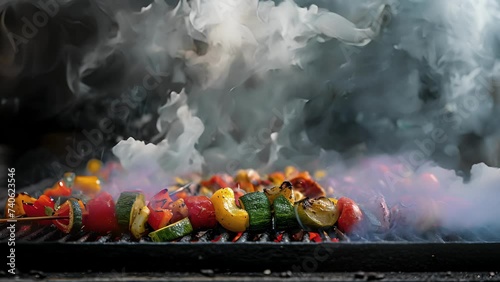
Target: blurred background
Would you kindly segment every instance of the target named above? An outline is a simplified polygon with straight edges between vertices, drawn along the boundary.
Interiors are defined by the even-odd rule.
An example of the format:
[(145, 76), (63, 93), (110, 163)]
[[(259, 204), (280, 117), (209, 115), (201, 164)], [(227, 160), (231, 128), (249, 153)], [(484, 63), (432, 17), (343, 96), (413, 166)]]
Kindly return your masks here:
[[(265, 67), (263, 71), (242, 58), (246, 53), (245, 37), (237, 38), (242, 51), (216, 49), (230, 41), (185, 30), (182, 12), (190, 13), (184, 8), (174, 10), (179, 1), (156, 1), (155, 8), (144, 11), (153, 1), (52, 0), (48, 1), (0, 0), (0, 160), (2, 171), (15, 166), (18, 187), (61, 176), (65, 171), (80, 169), (91, 157), (106, 161), (114, 158), (112, 148), (121, 140), (132, 138), (157, 144), (178, 127), (165, 125), (159, 130), (159, 118), (169, 125), (169, 112), (159, 111), (160, 106), (172, 101), (171, 93), (186, 90), (187, 102), (193, 114), (203, 122), (204, 127), (195, 147), (204, 159), (204, 165), (218, 172), (227, 168), (225, 152), (241, 159), (237, 164), (242, 167), (271, 165), (277, 169), (289, 163), (327, 166), (333, 155), (342, 158), (373, 154), (388, 154), (415, 153), (465, 175), (472, 164), (483, 162), (491, 166), (500, 166), (499, 108), (500, 96), (498, 18), (498, 5), (492, 0), (477, 5), (470, 1), (410, 1), (403, 3), (388, 1), (286, 1), (289, 5), (271, 11), (269, 17), (292, 10), (282, 21), (309, 21), (307, 17), (297, 12), (312, 5), (341, 15), (359, 27), (369, 26), (377, 17), (377, 8), (387, 4), (389, 8), (380, 32), (374, 40), (363, 46), (354, 46), (319, 36), (319, 21), (301, 48), (293, 49), (293, 59), (300, 58), (302, 62), (284, 67), (282, 63)], [(266, 44), (265, 56), (280, 52), (280, 42), (288, 38), (282, 26), (270, 21), (267, 26), (282, 37), (263, 35), (255, 38)], [(218, 66), (226, 63), (228, 71), (221, 86), (206, 86), (204, 82), (211, 81), (209, 65)], [(278, 139), (262, 138), (251, 141), (263, 127), (266, 134), (279, 133)], [(211, 19), (198, 22), (206, 25), (204, 31), (217, 25), (228, 27)], [(208, 1), (185, 1), (185, 5), (207, 5)], [(242, 69), (250, 71), (235, 79), (231, 74)], [(234, 55), (229, 63), (221, 60), (223, 53)], [(263, 33), (248, 24), (247, 29), (254, 34)], [(242, 151), (242, 144), (253, 145), (249, 151)], [(289, 36), (294, 43), (300, 42), (299, 36)], [(214, 62), (206, 54), (221, 56)], [(200, 6), (197, 20), (203, 16)], [(258, 156), (250, 160), (248, 154)], [(447, 140), (437, 142), (440, 136)]]

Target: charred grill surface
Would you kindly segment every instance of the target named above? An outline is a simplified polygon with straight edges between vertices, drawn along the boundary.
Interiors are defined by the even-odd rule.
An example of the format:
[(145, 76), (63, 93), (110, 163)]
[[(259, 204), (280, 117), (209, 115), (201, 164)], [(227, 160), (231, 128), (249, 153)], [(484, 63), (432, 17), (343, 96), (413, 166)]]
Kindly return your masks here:
[[(18, 223), (16, 227), (16, 258), (19, 271), (26, 272), (37, 270), (49, 272), (83, 272), (87, 271), (100, 272), (122, 271), (131, 272), (198, 271), (210, 269), (216, 272), (282, 271), (303, 272), (388, 271), (403, 271), (407, 272), (424, 271), (499, 271), (500, 243), (493, 234), (485, 232), (456, 235), (436, 234), (421, 237), (395, 233), (375, 238), (349, 237), (334, 231), (320, 235), (305, 233), (266, 233), (260, 234), (228, 232), (222, 229), (199, 232), (184, 237), (174, 242), (162, 243), (155, 243), (146, 238), (136, 241), (132, 240), (128, 234), (116, 236), (82, 232), (74, 234), (64, 234), (52, 226), (38, 226)], [(5, 225), (1, 227), (0, 234), (1, 243), (4, 247), (10, 235)]]

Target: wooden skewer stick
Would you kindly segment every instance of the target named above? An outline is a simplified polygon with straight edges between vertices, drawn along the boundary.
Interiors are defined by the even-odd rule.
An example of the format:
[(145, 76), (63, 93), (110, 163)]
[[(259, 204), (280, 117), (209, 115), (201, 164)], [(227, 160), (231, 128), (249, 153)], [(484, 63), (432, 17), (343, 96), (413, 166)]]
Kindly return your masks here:
[(10, 218), (4, 218), (0, 219), (0, 224), (3, 223), (12, 223), (26, 221), (48, 220), (59, 219), (69, 219), (69, 216), (41, 216), (39, 217), (30, 217)]

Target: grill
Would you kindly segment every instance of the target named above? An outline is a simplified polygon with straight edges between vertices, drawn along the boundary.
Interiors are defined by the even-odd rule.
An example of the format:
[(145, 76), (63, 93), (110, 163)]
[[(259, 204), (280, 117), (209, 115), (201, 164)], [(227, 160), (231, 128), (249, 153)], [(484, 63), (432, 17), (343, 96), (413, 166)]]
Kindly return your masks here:
[[(287, 232), (254, 234), (248, 233), (232, 233), (221, 229), (198, 232), (173, 242), (163, 243), (153, 243), (147, 237), (135, 242), (127, 233), (119, 236), (101, 235), (84, 232), (73, 234), (64, 234), (53, 226), (39, 226), (19, 222), (16, 226), (16, 265), (21, 273), (36, 271), (51, 272), (136, 272), (147, 273), (170, 272), (192, 272), (207, 273), (229, 272), (233, 273), (246, 272), (264, 273), (268, 272), (297, 273), (376, 271), (381, 272), (401, 271), (405, 272), (474, 271), (499, 271), (500, 243), (496, 232), (485, 230), (452, 235), (442, 232), (419, 236), (395, 232), (383, 236), (366, 238), (353, 236), (348, 237), (335, 230), (321, 234), (304, 232), (292, 234)], [(2, 245), (6, 246), (10, 232), (4, 225), (0, 233)]]
[[(495, 279), (500, 267), (497, 260), (500, 256), (500, 230), (485, 226), (481, 228), (454, 230), (441, 229), (420, 233), (396, 226), (384, 233), (373, 232), (347, 235), (335, 229), (322, 233), (296, 232), (239, 233), (229, 232), (222, 228), (196, 232), (172, 242), (154, 243), (147, 236), (135, 241), (129, 234), (103, 235), (83, 231), (73, 234), (65, 234), (52, 225), (41, 225), (18, 221), (15, 234), (16, 244), (15, 248), (17, 273), (30, 277), (47, 277), (79, 279), (83, 273), (86, 278), (94, 276), (111, 280), (122, 277), (163, 279), (167, 276), (175, 281), (184, 279), (201, 281), (212, 276), (238, 280), (253, 278), (296, 279), (312, 279), (371, 280), (386, 279), (402, 280), (453, 279), (482, 280)], [(8, 255), (7, 244), (11, 232), (6, 225), (0, 226), (0, 243), (7, 249), (3, 252)], [(35, 194), (44, 186), (44, 182), (20, 190)]]
[[(500, 163), (500, 142), (497, 123), (500, 110), (499, 60), (496, 16), (500, 10), (492, 0), (480, 4), (432, 1), (263, 1), (255, 9), (244, 0), (240, 6), (228, 1), (153, 0), (115, 1), (0, 0), (0, 37), (8, 40), (0, 40), (0, 112), (4, 132), (17, 132), (0, 138), (0, 183), (6, 183), (5, 167), (16, 167), (16, 190), (34, 195), (55, 183), (64, 172), (85, 170), (84, 165), (89, 158), (104, 160), (124, 159), (156, 182), (154, 159), (168, 174), (192, 170), (225, 171), (232, 175), (239, 168), (280, 167), (290, 164), (339, 172), (343, 177), (335, 180), (347, 190), (346, 196), (365, 193), (364, 186), (395, 194), (416, 188), (425, 202), (435, 182), (416, 183), (406, 182), (396, 189), (387, 185), (395, 167), (397, 179), (408, 171), (425, 173), (428, 160), (471, 180), (471, 165), (482, 163), (497, 167)], [(327, 280), (496, 280), (500, 269), (500, 228), (478, 223), (481, 228), (408, 230), (396, 225), (383, 233), (371, 232), (346, 235), (335, 229), (319, 233), (303, 232), (232, 233), (221, 228), (194, 233), (172, 242), (156, 243), (145, 237), (136, 241), (128, 234), (106, 235), (84, 232), (65, 234), (53, 226), (17, 222), (13, 234), (6, 224), (0, 224), (0, 241), (4, 256), (15, 250), (16, 273), (21, 277), (115, 280), (123, 275), (131, 280), (212, 280), (205, 276), (223, 276), (231, 280), (248, 281), (286, 279), (290, 281)], [(397, 166), (379, 166), (375, 173), (342, 173), (365, 155), (395, 155)], [(500, 212), (497, 189), (492, 189), (477, 201), (484, 207), (490, 224)], [(129, 138), (154, 145), (167, 140), (165, 147), (147, 150), (142, 145), (128, 150)], [(371, 163), (362, 161), (354, 167), (367, 168)], [(0, 270), (0, 280), (13, 277)], [(0, 203), (5, 203), (6, 192), (0, 194)], [(454, 208), (461, 209), (460, 203), (451, 201)]]

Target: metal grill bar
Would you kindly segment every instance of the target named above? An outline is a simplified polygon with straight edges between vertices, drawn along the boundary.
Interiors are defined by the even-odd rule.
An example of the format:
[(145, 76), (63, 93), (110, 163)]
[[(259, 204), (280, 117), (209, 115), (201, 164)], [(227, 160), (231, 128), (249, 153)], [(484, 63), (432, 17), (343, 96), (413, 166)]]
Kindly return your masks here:
[[(320, 233), (311, 233), (302, 231), (254, 233), (250, 232), (236, 233), (218, 229), (196, 232), (172, 242), (164, 243), (153, 243), (147, 236), (139, 240), (133, 240), (129, 233), (114, 235), (101, 235), (84, 231), (73, 234), (64, 234), (52, 226), (20, 226), (18, 233), (23, 238), (16, 243), (16, 258), (19, 258), (19, 265), (28, 270), (63, 271), (123, 271), (194, 271), (196, 267), (218, 271), (262, 271), (269, 269), (276, 271), (308, 271), (310, 265), (316, 266), (314, 271), (356, 271), (360, 269), (376, 271), (492, 271), (498, 268), (497, 258), (500, 257), (500, 241), (484, 241), (490, 234), (474, 237), (473, 231), (451, 237), (448, 232), (426, 234), (417, 236), (410, 233), (394, 232), (387, 234), (373, 234), (369, 237), (347, 236), (337, 230)], [(81, 265), (77, 262), (63, 260), (57, 264), (31, 259), (33, 253), (49, 253), (54, 257), (63, 257), (69, 253), (78, 257), (93, 256), (92, 264)], [(8, 239), (9, 234), (3, 225), (0, 230), (4, 242)], [(335, 238), (339, 243), (332, 242)]]
[[(382, 234), (370, 234), (365, 236), (361, 236), (357, 234), (352, 234), (348, 236), (337, 229), (315, 233), (300, 231), (287, 232), (289, 231), (256, 233), (248, 232), (238, 233), (230, 232), (221, 228), (211, 230), (199, 231), (174, 241), (178, 243), (199, 242), (199, 243), (212, 242), (217, 242), (221, 243), (228, 242), (236, 243), (255, 242), (274, 242), (279, 243), (300, 242), (305, 243), (330, 242), (332, 241), (337, 242), (380, 243), (389, 242), (424, 243), (438, 243), (461, 242), (465, 243), (476, 242), (481, 243), (496, 242), (500, 242), (500, 238), (498, 234), (493, 231), (488, 229), (455, 233), (446, 230), (426, 233), (417, 235), (410, 231), (394, 231)], [(111, 242), (123, 243), (138, 242), (151, 242), (150, 238), (146, 236), (138, 240), (134, 240), (129, 233), (124, 233), (116, 235), (101, 235), (90, 232), (81, 231), (74, 234), (64, 234), (52, 225), (48, 226), (38, 225), (28, 225), (24, 223), (16, 227), (16, 240), (30, 242), (50, 242), (52, 241), (61, 243), (70, 242), (100, 242), (104, 243)], [(0, 241), (6, 241), (10, 235), (6, 224), (0, 227)], [(315, 237), (311, 240), (311, 234)]]
[(35, 226), (25, 225), (21, 225), (19, 230), (16, 234), (16, 240), (23, 240), (30, 241), (35, 239), (40, 236), (44, 235), (51, 230), (53, 230), (50, 226), (46, 226), (41, 228), (36, 228)]

